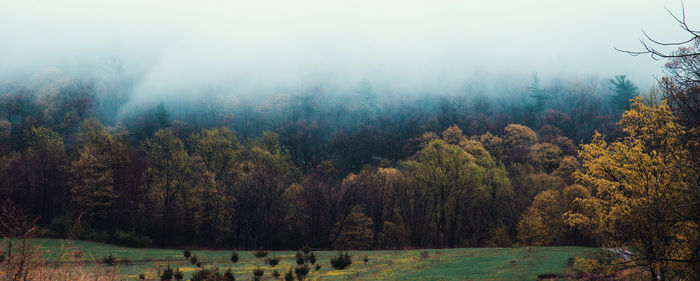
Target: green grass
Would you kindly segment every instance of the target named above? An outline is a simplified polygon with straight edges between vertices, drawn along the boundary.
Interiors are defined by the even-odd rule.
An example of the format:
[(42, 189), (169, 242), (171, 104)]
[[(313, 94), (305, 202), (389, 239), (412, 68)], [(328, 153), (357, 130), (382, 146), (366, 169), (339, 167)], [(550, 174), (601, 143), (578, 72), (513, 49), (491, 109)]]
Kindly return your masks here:
[[(572, 247), (533, 247), (529, 248), (484, 248), (387, 251), (350, 251), (354, 263), (346, 270), (333, 270), (329, 262), (330, 258), (336, 251), (316, 251), (317, 263), (323, 266), (319, 272), (312, 268), (307, 280), (536, 280), (538, 275), (550, 273), (564, 273), (567, 269), (566, 265), (568, 258), (584, 255), (596, 251), (596, 248)], [(73, 248), (79, 248), (83, 254), (83, 260), (99, 260), (104, 256), (111, 254), (122, 260), (130, 260), (119, 265), (119, 271), (126, 279), (135, 280), (141, 272), (152, 278), (156, 277), (155, 272), (168, 265), (179, 268), (186, 273), (186, 278), (197, 268), (184, 258), (182, 250), (158, 249), (138, 249), (85, 241), (72, 241), (69, 246)], [(295, 251), (271, 251), (269, 256), (276, 256), (281, 258), (280, 264), (273, 268), (264, 263), (264, 258), (256, 258), (251, 251), (239, 251), (240, 260), (235, 265), (230, 262), (231, 251), (204, 251), (192, 250), (206, 268), (215, 264), (223, 271), (230, 267), (235, 274), (237, 280), (248, 280), (252, 278), (252, 270), (258, 267), (265, 268), (264, 280), (273, 280), (271, 273), (275, 268), (282, 274), (291, 267), (296, 266)], [(64, 241), (53, 239), (38, 239), (38, 244), (45, 258), (52, 262), (57, 262), (61, 254)], [(73, 262), (76, 258), (71, 254), (60, 259), (64, 262)], [(427, 251), (430, 255), (426, 258), (421, 257), (422, 251)], [(370, 257), (367, 263), (361, 261), (364, 256)]]

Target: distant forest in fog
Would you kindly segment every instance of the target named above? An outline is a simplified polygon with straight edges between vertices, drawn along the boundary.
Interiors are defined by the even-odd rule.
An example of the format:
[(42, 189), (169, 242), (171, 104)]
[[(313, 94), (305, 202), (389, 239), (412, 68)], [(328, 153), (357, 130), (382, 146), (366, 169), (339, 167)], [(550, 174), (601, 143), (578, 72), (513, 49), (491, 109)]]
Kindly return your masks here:
[[(498, 92), (468, 86), (444, 93), (396, 93), (379, 91), (368, 79), (346, 89), (322, 84), (304, 89), (241, 98), (231, 94), (201, 93), (194, 98), (161, 100), (148, 105), (127, 106), (134, 78), (117, 75), (99, 79), (83, 79), (54, 70), (37, 74), (25, 82), (4, 81), (0, 101), (2, 194), (41, 217), (40, 222), (48, 236), (63, 237), (74, 234), (81, 238), (126, 244), (167, 246), (187, 244), (218, 246), (293, 248), (308, 244), (317, 247), (335, 247), (382, 248), (411, 246), (436, 247), (509, 245), (517, 239), (516, 226), (521, 215), (540, 191), (571, 185), (577, 146), (590, 140), (596, 130), (612, 139), (622, 134), (616, 125), (630, 98), (642, 94), (648, 102), (657, 100), (656, 88), (641, 92), (624, 75), (609, 79), (555, 80), (544, 85), (535, 74), (528, 82), (496, 81)], [(471, 203), (451, 206), (452, 215), (435, 213), (442, 201), (415, 211), (417, 199), (397, 192), (416, 184), (412, 169), (421, 169), (414, 165), (429, 163), (428, 144), (440, 139), (447, 150), (457, 148), (471, 156), (454, 160), (477, 169), (467, 174), (457, 170), (456, 178), (465, 177), (464, 191), (448, 191)], [(368, 232), (352, 238), (340, 238), (348, 218), (366, 225)], [(572, 233), (552, 238), (551, 244), (592, 243)], [(82, 220), (76, 233), (69, 229), (76, 217)], [(444, 161), (441, 148), (432, 156)], [(432, 225), (432, 219), (445, 220), (443, 225)]]
[[(356, 172), (374, 159), (396, 161), (408, 158), (414, 151), (406, 146), (408, 141), (427, 132), (440, 132), (452, 125), (458, 125), (469, 137), (488, 133), (501, 134), (507, 124), (522, 124), (536, 131), (547, 125), (554, 126), (575, 145), (589, 140), (595, 129), (611, 138), (620, 134), (615, 125), (627, 103), (627, 98), (640, 94), (651, 97), (658, 94), (655, 89), (640, 91), (626, 78), (622, 83), (630, 83), (630, 89), (617, 89), (611, 78), (593, 78), (574, 80), (553, 79), (547, 84), (541, 83), (536, 75), (523, 81), (507, 79), (468, 84), (453, 90), (441, 89), (417, 93), (382, 90), (368, 80), (338, 85), (322, 83), (303, 89), (242, 95), (205, 90), (189, 95), (164, 99), (153, 98), (140, 104), (129, 103), (135, 78), (124, 75), (112, 75), (97, 79), (82, 79), (53, 70), (37, 74), (27, 82), (6, 81), (2, 86), (2, 117), (13, 125), (7, 128), (4, 152), (11, 150), (21, 151), (25, 148), (24, 131), (34, 126), (46, 126), (63, 136), (69, 152), (78, 139), (80, 121), (95, 117), (113, 133), (121, 135), (127, 143), (136, 145), (161, 128), (171, 128), (177, 137), (185, 141), (189, 135), (204, 129), (227, 127), (241, 140), (258, 137), (266, 131), (278, 134), (282, 145), (288, 148), (294, 163), (304, 171), (327, 159), (340, 166), (343, 173)], [(621, 102), (616, 91), (628, 91)]]

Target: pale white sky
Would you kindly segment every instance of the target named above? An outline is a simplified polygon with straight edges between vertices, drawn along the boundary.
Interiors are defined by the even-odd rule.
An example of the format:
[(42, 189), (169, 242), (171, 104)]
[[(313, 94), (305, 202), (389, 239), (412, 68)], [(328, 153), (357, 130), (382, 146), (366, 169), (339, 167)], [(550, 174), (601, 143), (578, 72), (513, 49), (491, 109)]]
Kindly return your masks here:
[[(172, 87), (197, 87), (220, 81), (255, 81), (259, 83), (285, 85), (309, 78), (333, 76), (351, 80), (369, 78), (397, 83), (459, 79), (481, 73), (538, 73), (540, 77), (596, 75), (602, 77), (625, 73), (638, 84), (649, 86), (663, 65), (646, 57), (632, 57), (615, 51), (613, 47), (638, 49), (642, 29), (662, 40), (674, 40), (686, 38), (664, 8), (680, 13), (681, 2), (676, 0), (568, 0), (394, 1), (307, 1), (148, 1), (0, 0), (0, 77), (30, 73), (53, 67), (69, 71), (90, 71), (110, 57), (120, 57), (129, 66), (146, 74), (139, 86), (142, 91), (157, 91)], [(700, 29), (700, 1), (685, 1), (686, 13), (690, 23)]]

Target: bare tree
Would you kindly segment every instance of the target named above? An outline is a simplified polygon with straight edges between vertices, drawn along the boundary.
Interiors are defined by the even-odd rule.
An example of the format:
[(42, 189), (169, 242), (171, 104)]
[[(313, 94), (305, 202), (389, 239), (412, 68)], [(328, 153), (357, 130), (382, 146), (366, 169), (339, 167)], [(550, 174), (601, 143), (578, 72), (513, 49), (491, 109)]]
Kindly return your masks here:
[(8, 199), (2, 203), (0, 218), (0, 235), (3, 239), (3, 255), (5, 259), (0, 266), (0, 276), (5, 280), (12, 280), (14, 281), (30, 279), (28, 275), (29, 271), (39, 259), (33, 239), (36, 229), (36, 223), (40, 217), (32, 217), (28, 215), (21, 209)]

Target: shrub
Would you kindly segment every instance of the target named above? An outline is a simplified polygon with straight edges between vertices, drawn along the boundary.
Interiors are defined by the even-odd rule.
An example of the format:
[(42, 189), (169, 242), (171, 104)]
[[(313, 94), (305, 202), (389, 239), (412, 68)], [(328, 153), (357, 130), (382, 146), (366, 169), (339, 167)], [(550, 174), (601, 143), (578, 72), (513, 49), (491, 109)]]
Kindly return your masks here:
[(297, 251), (296, 254), (296, 260), (297, 264), (301, 265), (302, 264), (305, 262), (304, 259), (304, 255), (301, 251)]
[(204, 268), (195, 271), (192, 275), (190, 279), (190, 281), (201, 281), (218, 280), (222, 280), (221, 275), (218, 271), (218, 269), (214, 267), (210, 269)]
[(254, 276), (259, 278), (263, 276), (265, 270), (262, 268), (255, 268), (253, 271)]
[(108, 237), (106, 242), (113, 244), (121, 245), (126, 246), (138, 248), (143, 248), (151, 246), (153, 242), (149, 237), (130, 232), (117, 231)]
[(235, 281), (235, 278), (230, 268), (224, 272), (223, 278), (224, 276), (224, 281)]
[(107, 256), (103, 256), (101, 261), (105, 264), (110, 266), (116, 264), (117, 262), (117, 257), (111, 253)]
[(302, 249), (303, 253), (305, 254), (309, 254), (311, 251), (310, 247), (307, 245), (308, 246), (304, 246)]
[(320, 264), (316, 264), (315, 266), (315, 270), (318, 271), (320, 270), (321, 266)]
[(484, 242), (487, 247), (510, 247), (513, 243), (509, 235), (506, 226), (501, 225), (491, 227), (487, 234), (488, 239)]
[(276, 270), (275, 270), (272, 272), (272, 276), (276, 278), (278, 278), (282, 275)]
[(308, 263), (315, 264), (317, 260), (315, 256), (314, 252), (310, 252), (307, 256), (307, 260), (310, 262)]
[(364, 255), (366, 256), (363, 258), (364, 263), (367, 263), (369, 260), (368, 256)]
[(622, 270), (620, 260), (614, 253), (610, 251), (600, 252), (594, 255), (586, 257), (575, 257), (573, 263), (572, 268), (577, 272), (588, 274), (598, 274), (611, 275), (616, 273)]
[(257, 250), (255, 251), (254, 251), (253, 255), (256, 257), (260, 258), (265, 257), (268, 255), (268, 252), (263, 250)]
[(271, 258), (267, 260), (268, 264), (272, 267), (274, 267), (279, 263), (280, 259), (279, 257), (274, 256)]
[(344, 269), (352, 263), (350, 255), (346, 252), (345, 253), (341, 252), (337, 252), (339, 253), (335, 256), (333, 258), (332, 256), (330, 261), (332, 266), (336, 269)]
[(179, 281), (184, 279), (184, 273), (177, 268), (173, 273), (173, 275), (174, 279)]
[(341, 221), (344, 223), (337, 222), (334, 227), (335, 229), (332, 234), (333, 246), (334, 248), (347, 249), (366, 249), (372, 246), (375, 240), (374, 241), (373, 223), (371, 218), (366, 215), (364, 210), (361, 206), (357, 205), (351, 208), (351, 212)]
[(209, 270), (207, 269), (201, 269), (194, 271), (190, 279), (190, 281), (206, 281), (209, 276)]
[(239, 255), (238, 253), (234, 251), (231, 256), (231, 259), (232, 263), (236, 263), (239, 259)]
[(145, 280), (146, 278), (145, 274), (144, 273), (140, 273), (138, 276), (139, 279), (141, 280)]
[(205, 281), (209, 274), (207, 269), (202, 269), (194, 271), (190, 279), (190, 281)]
[(195, 254), (193, 255), (191, 255), (189, 259), (192, 265), (196, 265), (199, 261), (197, 255)]
[(174, 276), (174, 272), (172, 268), (168, 265), (167, 268), (164, 269), (160, 277), (160, 280), (163, 281), (168, 280), (172, 280)]
[(190, 250), (186, 250), (188, 249), (184, 250), (183, 254), (185, 258), (189, 258), (191, 255), (191, 254)]
[[(83, 251), (81, 249), (77, 248), (76, 248), (73, 253), (74, 258), (77, 259), (81, 259), (83, 256)], [(0, 258), (0, 264), (4, 259), (4, 255), (1, 255)]]
[(2, 263), (5, 259), (5, 255), (4, 254), (0, 254), (0, 263)]
[(86, 240), (102, 242), (107, 242), (111, 240), (111, 235), (105, 232), (97, 231), (86, 227), (82, 227), (75, 230), (77, 230), (77, 235), (78, 239), (82, 240)]
[(293, 281), (294, 279), (294, 272), (293, 274), (291, 267), (288, 272), (285, 273), (284, 280), (287, 281)]
[(69, 233), (74, 226), (74, 221), (68, 216), (60, 216), (52, 219), (49, 226), (49, 233), (48, 233), (50, 237), (59, 238), (68, 238)]
[(308, 265), (304, 264), (302, 265), (298, 265), (295, 269), (295, 273), (297, 277), (297, 279), (301, 280), (309, 273), (309, 269)]
[(201, 267), (202, 265), (202, 263), (201, 262), (197, 262), (196, 265), (197, 267)]

